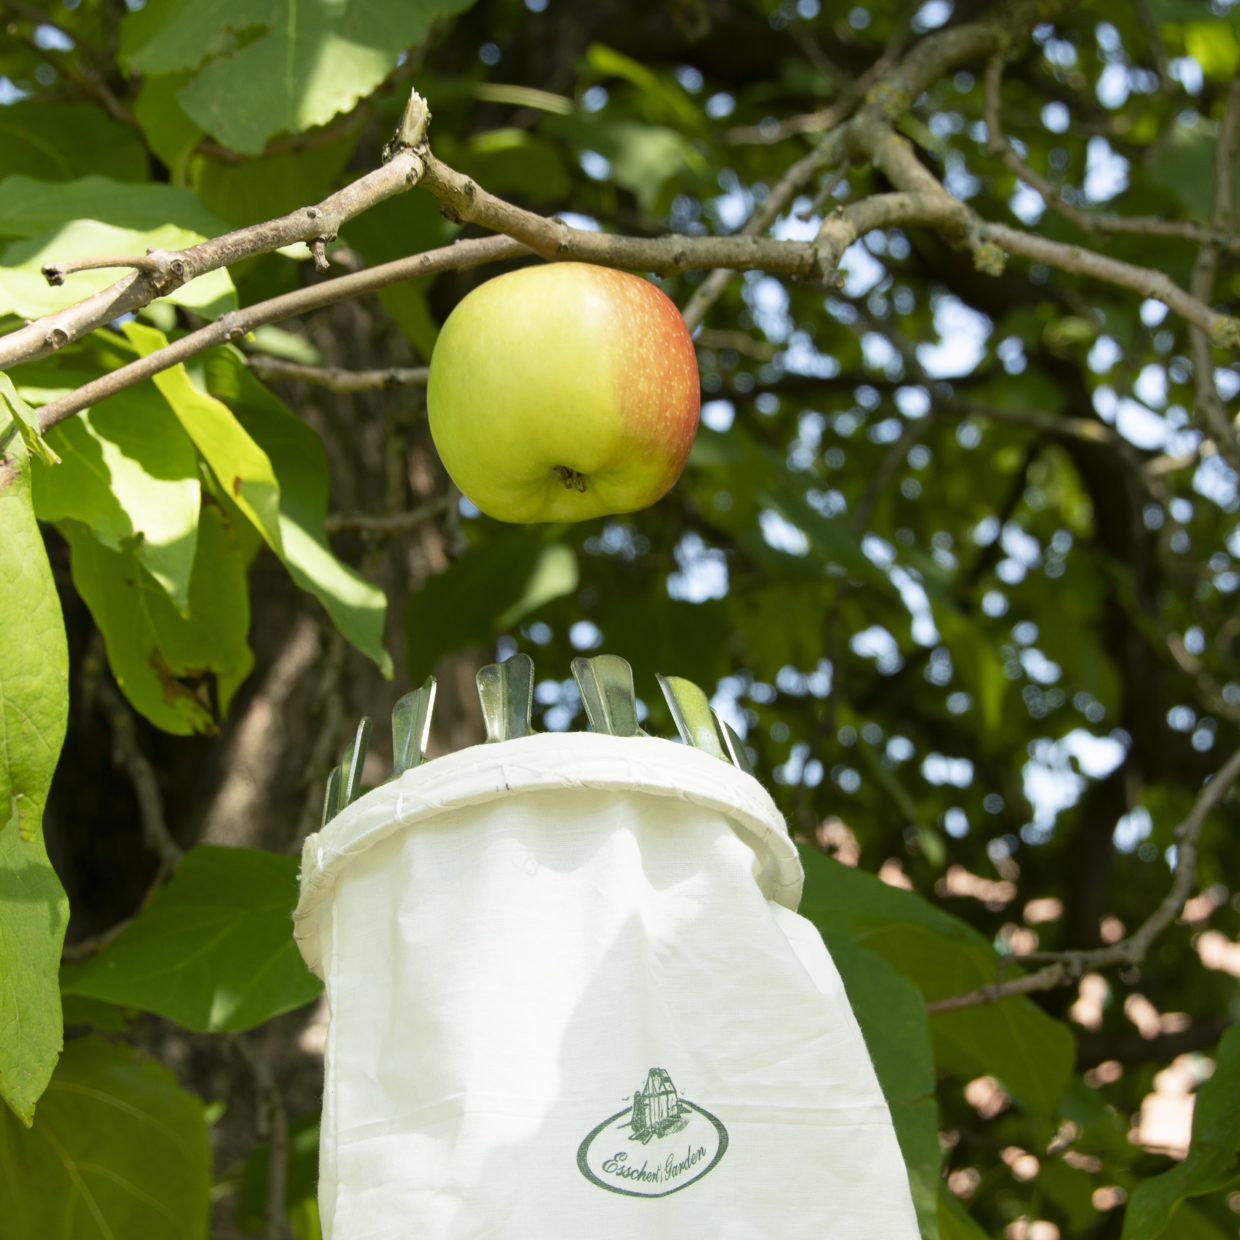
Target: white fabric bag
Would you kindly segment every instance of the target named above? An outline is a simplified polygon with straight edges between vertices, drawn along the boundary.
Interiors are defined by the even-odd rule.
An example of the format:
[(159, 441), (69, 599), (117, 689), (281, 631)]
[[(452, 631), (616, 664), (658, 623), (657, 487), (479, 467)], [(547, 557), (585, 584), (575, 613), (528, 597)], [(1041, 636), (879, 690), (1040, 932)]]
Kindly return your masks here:
[(775, 804), (756, 780), (706, 752), (653, 737), (554, 732), (478, 746), (427, 762), (357, 800), (305, 844), (295, 934), (308, 965), (325, 980), (330, 1010), (318, 1193), (324, 1237), (334, 1240), (917, 1240), (908, 1181), (886, 1105), (836, 969), (816, 929), (795, 913), (803, 881), (799, 859)]

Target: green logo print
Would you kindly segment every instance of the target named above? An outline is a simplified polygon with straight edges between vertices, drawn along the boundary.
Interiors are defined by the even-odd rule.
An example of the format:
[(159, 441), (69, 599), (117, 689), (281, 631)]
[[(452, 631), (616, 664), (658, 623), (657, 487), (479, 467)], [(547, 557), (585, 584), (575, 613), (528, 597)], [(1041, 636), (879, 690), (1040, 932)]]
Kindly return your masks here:
[(578, 1168), (591, 1183), (608, 1191), (635, 1197), (662, 1197), (690, 1186), (714, 1168), (722, 1158), (728, 1146), (728, 1131), (717, 1117), (679, 1095), (666, 1069), (650, 1068), (645, 1083), (633, 1094), (632, 1105), (602, 1121), (582, 1142), (577, 1153)]

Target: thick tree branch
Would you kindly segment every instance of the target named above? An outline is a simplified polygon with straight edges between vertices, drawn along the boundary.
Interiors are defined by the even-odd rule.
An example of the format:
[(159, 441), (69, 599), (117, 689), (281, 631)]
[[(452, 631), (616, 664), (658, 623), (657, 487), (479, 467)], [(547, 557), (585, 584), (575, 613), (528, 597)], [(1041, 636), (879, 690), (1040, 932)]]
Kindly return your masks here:
[(1023, 977), (1000, 981), (971, 992), (927, 1004), (927, 1011), (932, 1015), (993, 1002), (1009, 997), (1049, 990), (1078, 980), (1085, 972), (1114, 965), (1132, 965), (1144, 959), (1152, 943), (1180, 914), (1192, 890), (1196, 874), (1200, 834), (1206, 818), (1219, 804), (1240, 775), (1240, 751), (1236, 751), (1203, 788), (1188, 815), (1174, 830), (1176, 857), (1172, 884), (1168, 893), (1151, 915), (1130, 935), (1117, 943), (1098, 949), (1049, 953), (1025, 959), (1049, 960), (1043, 967)]

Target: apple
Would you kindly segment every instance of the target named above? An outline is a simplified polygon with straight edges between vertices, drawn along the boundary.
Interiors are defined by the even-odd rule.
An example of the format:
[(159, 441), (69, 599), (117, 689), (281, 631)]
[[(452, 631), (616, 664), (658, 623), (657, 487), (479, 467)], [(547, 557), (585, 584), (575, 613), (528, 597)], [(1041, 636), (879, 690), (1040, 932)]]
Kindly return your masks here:
[(438, 338), (431, 361), (427, 397), (430, 431), (443, 464), (462, 493), (486, 515), (511, 523), (576, 521), (643, 508), (659, 500), (680, 476), (697, 428), (700, 396), (695, 350), (685, 324), (673, 301), (648, 281), (627, 273), (590, 264), (562, 262), (521, 269), (490, 279), (468, 294), (451, 312)]

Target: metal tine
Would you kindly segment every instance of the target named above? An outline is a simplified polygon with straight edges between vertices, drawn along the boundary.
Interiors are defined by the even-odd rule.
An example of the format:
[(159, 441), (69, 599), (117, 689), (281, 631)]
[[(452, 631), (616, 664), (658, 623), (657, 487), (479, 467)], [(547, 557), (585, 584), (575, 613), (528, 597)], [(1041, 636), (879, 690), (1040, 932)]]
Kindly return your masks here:
[(393, 762), (393, 778), (426, 761), (426, 749), (436, 692), (436, 682), (434, 676), (429, 676), (421, 687), (404, 695), (394, 704), (392, 712)]
[(619, 656), (603, 654), (591, 658), (577, 657), (570, 664), (592, 731), (620, 736), (631, 736), (641, 734), (637, 719), (635, 690), (632, 670), (628, 662)]
[(368, 748), (372, 724), (370, 717), (363, 716), (359, 723), (354, 740), (342, 759), (341, 768), (344, 773), (343, 786), (340, 797), (341, 807), (346, 807), (356, 799), (360, 793), (362, 773)]
[(340, 796), (342, 777), (340, 766), (332, 768), (327, 780), (325, 794), (322, 819), (322, 825), (326, 826), (340, 811)]
[(655, 675), (667, 702), (678, 732), (684, 742), (725, 761), (729, 759), (707, 696), (701, 688), (687, 679)]
[(475, 677), (485, 725), (487, 742), (497, 742), (534, 734), (531, 719), (534, 683), (534, 662), (528, 654), (516, 654), (503, 662), (484, 666)]
[(728, 756), (735, 766), (743, 772), (752, 776), (757, 776), (743, 741), (734, 730), (717, 712), (713, 712), (723, 737)]

